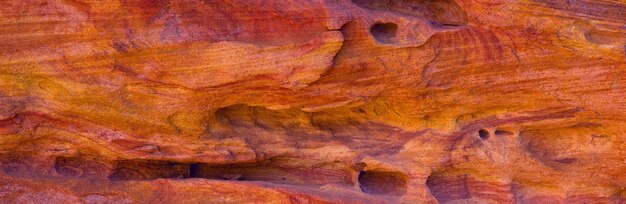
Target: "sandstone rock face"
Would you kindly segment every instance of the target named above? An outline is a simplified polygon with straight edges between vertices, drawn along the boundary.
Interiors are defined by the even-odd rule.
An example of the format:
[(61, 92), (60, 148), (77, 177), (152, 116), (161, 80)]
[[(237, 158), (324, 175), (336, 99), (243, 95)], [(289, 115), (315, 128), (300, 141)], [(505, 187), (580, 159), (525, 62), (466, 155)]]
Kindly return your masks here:
[(626, 203), (626, 20), (626, 1), (617, 0), (174, 0), (0, 0), (0, 203)]

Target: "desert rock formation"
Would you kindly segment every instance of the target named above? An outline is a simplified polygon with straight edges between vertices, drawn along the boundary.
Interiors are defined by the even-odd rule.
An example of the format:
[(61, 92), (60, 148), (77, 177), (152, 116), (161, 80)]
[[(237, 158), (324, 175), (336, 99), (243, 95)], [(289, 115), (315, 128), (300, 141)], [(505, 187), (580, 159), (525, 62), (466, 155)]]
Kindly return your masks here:
[(0, 2), (0, 203), (626, 203), (626, 1), (622, 0), (5, 0)]

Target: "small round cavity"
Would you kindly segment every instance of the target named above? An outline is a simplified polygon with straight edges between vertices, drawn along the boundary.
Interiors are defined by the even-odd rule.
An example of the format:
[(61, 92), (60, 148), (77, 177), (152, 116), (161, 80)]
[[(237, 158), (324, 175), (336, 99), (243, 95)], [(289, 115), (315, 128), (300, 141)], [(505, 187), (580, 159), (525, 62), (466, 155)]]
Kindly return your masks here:
[(391, 23), (376, 23), (370, 28), (370, 32), (377, 42), (381, 43), (386, 44), (394, 43), (396, 35), (398, 28), (397, 24)]
[(490, 134), (489, 131), (488, 131), (484, 129), (480, 129), (478, 133), (480, 138), (483, 140), (484, 140), (488, 139)]

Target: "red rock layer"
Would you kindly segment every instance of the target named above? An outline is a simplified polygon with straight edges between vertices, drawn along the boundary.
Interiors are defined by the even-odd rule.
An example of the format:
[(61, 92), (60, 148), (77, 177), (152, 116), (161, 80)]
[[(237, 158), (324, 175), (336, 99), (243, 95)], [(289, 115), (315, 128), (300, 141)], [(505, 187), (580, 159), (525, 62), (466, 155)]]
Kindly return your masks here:
[(624, 203), (626, 199), (626, 120), (626, 2), (618, 0), (518, 0), (277, 0), (105, 0), (7, 0), (0, 2), (0, 195), (1, 203), (345, 203)]

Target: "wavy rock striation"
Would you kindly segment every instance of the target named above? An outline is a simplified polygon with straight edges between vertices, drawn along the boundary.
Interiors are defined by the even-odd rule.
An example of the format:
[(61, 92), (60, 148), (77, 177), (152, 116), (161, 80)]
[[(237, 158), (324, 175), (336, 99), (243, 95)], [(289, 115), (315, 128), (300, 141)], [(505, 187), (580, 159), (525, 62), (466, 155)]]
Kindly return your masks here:
[(626, 2), (617, 0), (435, 0), (48, 0), (6, 0), (0, 2), (0, 203), (395, 203), (626, 203)]

